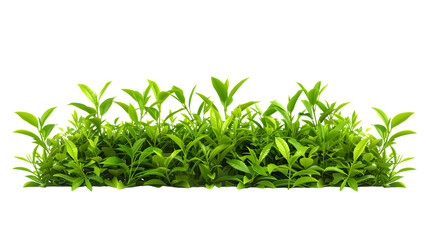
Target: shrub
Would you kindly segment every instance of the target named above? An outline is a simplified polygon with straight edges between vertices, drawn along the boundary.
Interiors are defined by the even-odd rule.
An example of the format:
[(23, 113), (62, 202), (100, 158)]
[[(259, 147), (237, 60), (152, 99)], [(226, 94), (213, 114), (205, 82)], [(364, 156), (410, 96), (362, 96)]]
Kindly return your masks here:
[[(71, 125), (52, 137), (48, 137), (56, 125), (45, 123), (55, 108), (49, 108), (39, 119), (27, 112), (15, 112), (24, 120), (34, 127), (37, 131), (18, 130), (14, 132), (33, 137), (35, 149), (25, 157), (16, 157), (31, 164), (34, 170), (22, 167), (14, 168), (31, 173), (27, 176), (30, 180), (23, 187), (46, 186), (71, 186), (73, 190), (85, 184), (90, 191), (93, 186), (111, 186), (119, 189), (127, 187), (146, 185), (157, 186), (192, 187), (235, 186), (239, 189), (248, 187), (279, 188), (339, 186), (341, 191), (346, 185), (357, 191), (359, 186), (405, 187), (398, 174), (414, 168), (397, 169), (399, 164), (413, 158), (404, 158), (396, 153), (394, 146), (396, 138), (415, 133), (409, 130), (393, 133), (394, 128), (409, 118), (413, 113), (403, 112), (390, 119), (381, 109), (373, 108), (381, 118), (382, 124), (373, 124), (380, 136), (376, 137), (363, 130), (355, 112), (349, 117), (342, 117), (340, 110), (349, 103), (340, 104), (324, 102), (318, 99), (325, 88), (318, 82), (310, 91), (298, 83), (300, 90), (293, 95), (285, 105), (275, 101), (264, 111), (253, 101), (241, 104), (232, 110), (228, 109), (237, 91), (247, 79), (242, 80), (229, 91), (229, 82), (212, 78), (212, 83), (222, 105), (217, 107), (210, 98), (200, 93), (195, 93), (203, 100), (195, 113), (191, 109), (195, 86), (187, 99), (182, 89), (174, 86), (169, 91), (161, 91), (156, 83), (149, 80), (147, 88), (142, 92), (129, 89), (123, 89), (134, 101), (128, 104), (115, 101), (113, 97), (101, 100), (110, 83), (109, 81), (98, 95), (86, 85), (79, 84), (80, 89), (91, 102), (91, 106), (74, 102), (69, 104), (85, 112), (83, 117), (75, 110), (70, 121)], [(125, 122), (116, 118), (113, 123), (102, 119), (114, 102), (130, 116)], [(162, 105), (167, 98), (175, 98), (181, 105), (181, 109), (169, 110), (165, 117), (161, 116)], [(300, 97), (305, 108), (300, 113), (294, 109)]]

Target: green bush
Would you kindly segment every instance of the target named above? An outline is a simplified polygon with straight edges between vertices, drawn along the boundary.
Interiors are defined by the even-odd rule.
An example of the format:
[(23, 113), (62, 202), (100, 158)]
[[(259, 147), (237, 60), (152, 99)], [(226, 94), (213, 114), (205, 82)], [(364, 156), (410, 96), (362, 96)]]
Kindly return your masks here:
[[(36, 145), (33, 151), (25, 157), (16, 157), (31, 164), (34, 170), (22, 167), (14, 168), (31, 173), (27, 176), (30, 180), (23, 187), (46, 186), (71, 186), (73, 190), (84, 184), (92, 191), (92, 186), (111, 186), (119, 189), (129, 187), (146, 185), (157, 186), (192, 187), (235, 186), (239, 189), (248, 187), (279, 188), (339, 186), (341, 191), (346, 185), (357, 191), (359, 186), (405, 187), (398, 174), (414, 168), (397, 169), (399, 164), (413, 158), (404, 158), (397, 154), (393, 146), (397, 137), (416, 133), (409, 130), (393, 132), (394, 128), (409, 118), (413, 113), (409, 112), (401, 113), (390, 119), (381, 109), (373, 108), (382, 119), (382, 124), (373, 124), (380, 137), (373, 136), (359, 126), (356, 112), (350, 117), (343, 117), (340, 111), (347, 103), (341, 104), (322, 102), (319, 98), (324, 89), (319, 81), (310, 91), (299, 84), (301, 89), (291, 97), (285, 105), (275, 101), (263, 112), (254, 101), (239, 105), (231, 111), (227, 111), (237, 91), (247, 79), (241, 81), (229, 91), (229, 82), (212, 78), (212, 83), (222, 105), (217, 107), (210, 98), (200, 93), (195, 93), (203, 100), (195, 113), (191, 109), (195, 86), (187, 99), (182, 89), (174, 86), (169, 91), (161, 91), (156, 83), (150, 80), (145, 92), (123, 89), (135, 102), (128, 104), (114, 101), (113, 97), (102, 101), (102, 97), (110, 82), (97, 94), (86, 85), (79, 84), (80, 88), (93, 105), (69, 103), (86, 113), (81, 117), (75, 110), (72, 116), (71, 125), (52, 137), (48, 137), (56, 125), (45, 123), (55, 108), (49, 108), (39, 119), (27, 112), (16, 112), (20, 117), (38, 130), (34, 132), (23, 130), (14, 131), (32, 137)], [(120, 121), (117, 117), (113, 123), (102, 118), (114, 103), (118, 105), (130, 116), (126, 121)], [(163, 102), (170, 97), (175, 99), (183, 106), (175, 111), (169, 110), (164, 118), (161, 113)], [(300, 96), (305, 108), (300, 112), (294, 110)]]

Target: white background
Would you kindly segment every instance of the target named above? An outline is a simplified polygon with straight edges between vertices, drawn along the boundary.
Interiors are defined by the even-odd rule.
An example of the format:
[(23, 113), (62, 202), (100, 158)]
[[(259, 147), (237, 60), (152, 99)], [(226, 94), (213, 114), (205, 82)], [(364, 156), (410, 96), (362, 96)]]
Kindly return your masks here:
[[(429, 4), (425, 1), (181, 1), (0, 1), (0, 46), (1, 162), (0, 233), (1, 239), (208, 239), (261, 239), (297, 237), (301, 239), (317, 238), (322, 239), (428, 239), (428, 198), (427, 119), (429, 67)], [(211, 189), (185, 189), (141, 187), (117, 191), (111, 188), (95, 188), (92, 193), (83, 188), (71, 192), (69, 188), (23, 189), (21, 185), (27, 181), (24, 172), (12, 170), (16, 166), (31, 167), (13, 157), (23, 156), (33, 148), (29, 137), (11, 133), (17, 129), (31, 129), (13, 112), (27, 111), (39, 116), (49, 107), (58, 106), (48, 122), (66, 126), (73, 108), (66, 105), (72, 101), (89, 103), (76, 85), (82, 82), (99, 91), (106, 81), (114, 81), (104, 95), (126, 102), (130, 100), (120, 88), (145, 89), (148, 79), (156, 81), (162, 90), (169, 90), (173, 84), (182, 87), (187, 96), (194, 85), (198, 84), (197, 91), (215, 97), (210, 81), (211, 75), (234, 84), (247, 77), (251, 77), (236, 94), (234, 104), (255, 100), (261, 101), (260, 106), (265, 109), (273, 99), (283, 103), (298, 90), (297, 81), (309, 87), (320, 80), (329, 86), (322, 96), (328, 101), (351, 102), (342, 113), (349, 114), (356, 109), (364, 128), (381, 122), (371, 107), (380, 107), (391, 117), (403, 111), (416, 112), (400, 129), (411, 129), (419, 134), (398, 139), (398, 153), (416, 158), (407, 165), (418, 169), (404, 174), (406, 189), (360, 188), (358, 194), (349, 189), (340, 192), (335, 188), (311, 189), (247, 189), (238, 191), (233, 188)], [(118, 106), (112, 106), (107, 118), (124, 115)], [(167, 102), (171, 108), (177, 107), (171, 100)], [(195, 107), (200, 100), (195, 96)]]

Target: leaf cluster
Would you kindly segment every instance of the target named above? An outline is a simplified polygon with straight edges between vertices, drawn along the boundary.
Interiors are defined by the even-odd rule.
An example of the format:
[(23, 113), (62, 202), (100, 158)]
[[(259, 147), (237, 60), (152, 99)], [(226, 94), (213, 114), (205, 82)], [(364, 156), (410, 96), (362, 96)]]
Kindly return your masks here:
[[(84, 185), (91, 190), (93, 186), (111, 186), (119, 189), (129, 187), (148, 185), (153, 186), (194, 187), (235, 186), (239, 189), (248, 187), (271, 188), (319, 187), (336, 186), (341, 190), (347, 186), (357, 191), (359, 186), (405, 187), (399, 180), (403, 176), (397, 175), (414, 168), (397, 169), (400, 164), (413, 158), (404, 158), (396, 153), (394, 145), (397, 138), (416, 133), (410, 130), (394, 132), (394, 128), (406, 121), (413, 113), (405, 112), (390, 118), (380, 109), (373, 108), (382, 120), (382, 124), (373, 124), (379, 135), (374, 137), (361, 127), (355, 112), (349, 117), (342, 116), (341, 111), (348, 103), (339, 104), (322, 101), (320, 97), (325, 88), (318, 82), (310, 90), (298, 83), (300, 89), (283, 104), (273, 100), (264, 112), (255, 101), (239, 104), (232, 110), (228, 111), (238, 90), (248, 79), (242, 80), (229, 91), (229, 79), (224, 82), (212, 77), (212, 84), (223, 107), (223, 113), (219, 111), (214, 100), (204, 94), (195, 92), (196, 85), (187, 98), (181, 88), (174, 86), (169, 90), (161, 91), (156, 82), (148, 80), (148, 85), (143, 91), (122, 89), (133, 100), (130, 104), (115, 100), (115, 96), (102, 101), (102, 97), (111, 82), (106, 83), (98, 94), (86, 85), (78, 84), (89, 103), (69, 103), (75, 108), (68, 128), (58, 128), (60, 132), (51, 136), (56, 124), (44, 124), (55, 109), (50, 107), (40, 118), (26, 112), (16, 112), (18, 116), (31, 125), (35, 131), (19, 130), (14, 132), (33, 138), (35, 149), (24, 157), (16, 157), (32, 165), (32, 170), (21, 166), (14, 169), (28, 172), (29, 181), (23, 187), (43, 186), (71, 186), (72, 190)], [(103, 118), (111, 107), (117, 105), (128, 115), (128, 119), (121, 120), (117, 117), (112, 123)], [(181, 107), (162, 114), (164, 102), (169, 98), (179, 102)], [(196, 112), (191, 109), (191, 103), (195, 102), (195, 93), (200, 99)], [(303, 107), (300, 112), (295, 108), (300, 99)]]

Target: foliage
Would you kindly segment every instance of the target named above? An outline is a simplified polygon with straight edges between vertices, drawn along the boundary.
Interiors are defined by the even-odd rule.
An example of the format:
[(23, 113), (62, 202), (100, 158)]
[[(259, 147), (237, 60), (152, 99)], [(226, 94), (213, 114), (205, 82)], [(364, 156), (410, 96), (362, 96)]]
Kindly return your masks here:
[[(396, 153), (394, 145), (397, 138), (416, 133), (409, 130), (394, 132), (394, 128), (401, 124), (414, 113), (408, 112), (402, 113), (390, 118), (379, 108), (373, 108), (381, 118), (383, 124), (373, 124), (380, 137), (374, 136), (363, 130), (355, 112), (351, 117), (342, 117), (340, 110), (349, 103), (341, 104), (322, 102), (320, 96), (324, 89), (319, 81), (310, 91), (298, 83), (301, 89), (284, 105), (275, 101), (263, 112), (255, 101), (240, 104), (229, 113), (227, 109), (232, 103), (234, 95), (247, 79), (242, 80), (229, 92), (229, 82), (212, 78), (212, 83), (223, 107), (222, 116), (213, 100), (200, 93), (196, 93), (202, 100), (195, 113), (191, 106), (196, 87), (193, 88), (188, 98), (179, 87), (174, 86), (169, 90), (162, 92), (154, 81), (148, 81), (148, 85), (143, 92), (129, 89), (123, 89), (133, 100), (133, 104), (114, 101), (114, 97), (101, 100), (110, 83), (109, 81), (98, 94), (84, 84), (78, 85), (91, 104), (69, 103), (85, 114), (81, 115), (75, 110), (72, 115), (71, 125), (49, 138), (56, 125), (44, 123), (56, 108), (50, 108), (39, 118), (27, 112), (15, 112), (33, 127), (36, 131), (18, 130), (14, 132), (31, 137), (35, 144), (34, 150), (25, 157), (16, 157), (32, 165), (33, 170), (22, 167), (15, 168), (29, 173), (28, 177), (31, 181), (25, 183), (24, 187), (43, 186), (71, 186), (72, 190), (84, 185), (90, 190), (95, 186), (111, 186), (119, 189), (127, 187), (147, 185), (156, 186), (192, 187), (235, 186), (239, 189), (248, 187), (279, 188), (338, 186), (341, 190), (347, 186), (357, 191), (359, 186), (405, 187), (399, 180), (402, 176), (397, 175), (414, 168), (398, 169), (398, 165), (413, 158), (404, 158)], [(125, 111), (129, 118), (122, 122), (117, 118), (112, 122), (102, 119), (114, 103)], [(182, 107), (174, 111), (170, 110), (164, 118), (161, 114), (163, 103), (170, 97), (178, 101)], [(305, 108), (300, 113), (294, 109), (300, 97)]]

